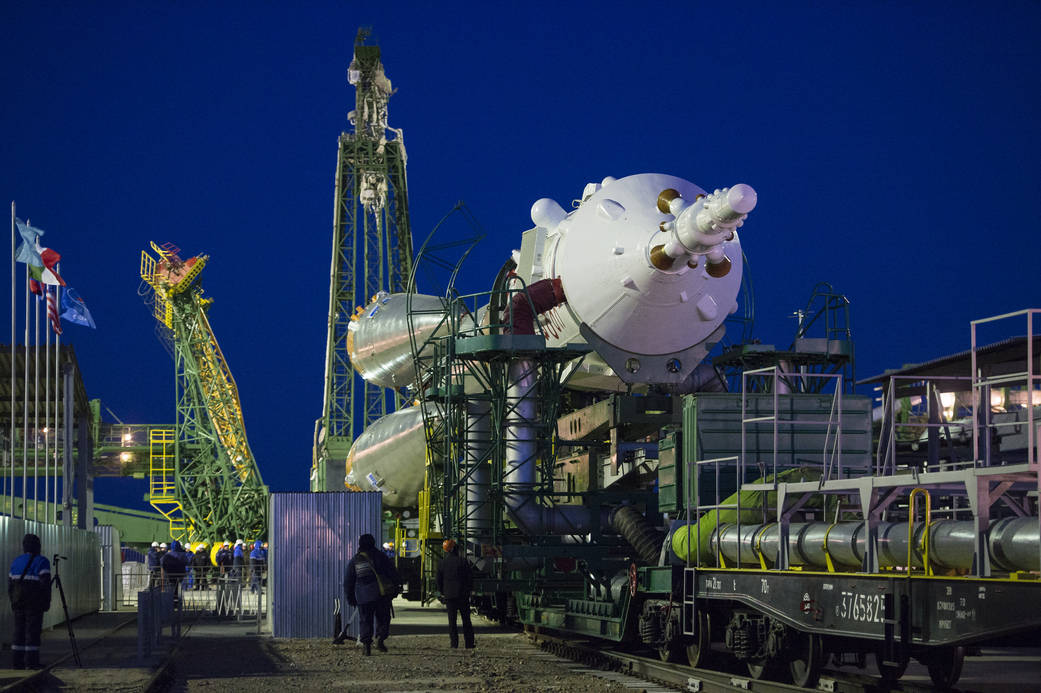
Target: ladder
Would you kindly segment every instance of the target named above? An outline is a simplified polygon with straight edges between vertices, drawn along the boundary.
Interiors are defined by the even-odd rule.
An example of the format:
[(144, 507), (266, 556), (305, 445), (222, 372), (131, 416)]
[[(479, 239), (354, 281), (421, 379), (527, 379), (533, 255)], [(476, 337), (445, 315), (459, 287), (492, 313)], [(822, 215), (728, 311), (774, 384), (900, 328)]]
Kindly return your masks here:
[(188, 536), (188, 529), (181, 505), (177, 498), (176, 487), (176, 475), (175, 430), (171, 428), (154, 428), (149, 431), (149, 503), (169, 521), (171, 538), (184, 542)]

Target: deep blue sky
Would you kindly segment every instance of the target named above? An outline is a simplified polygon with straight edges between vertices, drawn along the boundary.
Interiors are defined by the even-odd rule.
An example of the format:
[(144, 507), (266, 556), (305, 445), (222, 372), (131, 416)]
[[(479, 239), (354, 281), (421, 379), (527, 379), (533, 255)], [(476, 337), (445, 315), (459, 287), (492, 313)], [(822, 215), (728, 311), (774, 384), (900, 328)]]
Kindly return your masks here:
[[(586, 182), (642, 172), (674, 173), (709, 189), (746, 181), (759, 191), (759, 205), (741, 232), (757, 291), (757, 337), (787, 346), (795, 326), (790, 313), (804, 304), (814, 283), (827, 280), (852, 299), (858, 376), (968, 348), (968, 320), (1041, 304), (1037, 269), (1041, 246), (1041, 3), (1032, 3), (809, 2), (675, 3), (671, 6), (602, 2), (448, 3), (228, 3), (6, 2), (0, 8), (0, 195), (47, 232), (43, 243), (63, 253), (63, 276), (83, 295), (97, 319), (97, 332), (68, 325), (89, 391), (127, 422), (164, 422), (173, 419), (172, 362), (153, 335), (153, 320), (137, 295), (139, 254), (151, 239), (212, 256), (203, 283), (215, 302), (210, 318), (239, 386), (250, 440), (265, 480), (275, 490), (306, 489), (314, 421), (321, 414), (336, 141), (355, 99), (345, 77), (358, 25), (372, 25), (388, 75), (399, 91), (390, 101), (391, 126), (405, 129), (412, 222), (417, 245), (456, 200), (465, 200), (488, 234), (474, 258), (471, 290), (485, 289), (529, 222), (530, 203), (546, 195), (568, 206)], [(10, 305), (4, 280), (0, 306)]]

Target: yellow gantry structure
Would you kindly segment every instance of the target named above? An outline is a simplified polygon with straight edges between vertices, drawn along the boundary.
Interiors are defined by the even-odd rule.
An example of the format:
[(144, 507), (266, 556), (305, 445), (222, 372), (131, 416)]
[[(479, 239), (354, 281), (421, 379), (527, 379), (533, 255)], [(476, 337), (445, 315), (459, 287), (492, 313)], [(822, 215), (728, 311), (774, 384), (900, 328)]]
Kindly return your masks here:
[(182, 508), (176, 493), (176, 480), (175, 429), (150, 429), (149, 434), (149, 501), (169, 522), (171, 538), (183, 541), (189, 540), (189, 533)]
[(209, 259), (205, 254), (182, 260), (176, 246), (151, 244), (154, 256), (142, 251), (140, 276), (152, 289), (153, 313), (171, 343), (177, 371), (177, 427), (171, 440), (157, 441), (152, 454), (150, 494), (151, 503), (170, 519), (173, 532), (175, 517), (183, 517), (186, 539), (257, 538), (265, 532), (266, 492), (248, 442), (238, 389), (206, 315), (213, 300), (203, 297), (200, 276)]

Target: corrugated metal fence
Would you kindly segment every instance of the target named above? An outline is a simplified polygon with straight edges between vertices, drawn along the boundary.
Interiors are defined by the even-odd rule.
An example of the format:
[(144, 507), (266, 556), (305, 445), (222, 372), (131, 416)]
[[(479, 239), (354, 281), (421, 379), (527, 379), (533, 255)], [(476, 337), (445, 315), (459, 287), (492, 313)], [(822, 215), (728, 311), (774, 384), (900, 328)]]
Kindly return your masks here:
[[(42, 542), (42, 554), (51, 562), (52, 576), (56, 570), (53, 561), (55, 553), (64, 557), (58, 567), (71, 618), (98, 611), (100, 600), (100, 545), (98, 536), (92, 531), (8, 517), (0, 515), (0, 563), (6, 572), (15, 557), (22, 554), (22, 539), (26, 533), (33, 533), (39, 536)], [(0, 636), (4, 643), (10, 643), (13, 631), (13, 618), (5, 589), (0, 610)], [(44, 628), (60, 624), (65, 620), (60, 599), (55, 589), (50, 610), (44, 616)]]
[(121, 571), (122, 561), (119, 532), (116, 527), (109, 525), (101, 525), (94, 528), (100, 542), (101, 571), (100, 578), (101, 609), (109, 611), (116, 609), (121, 601), (122, 586), (121, 581)]
[[(287, 638), (332, 638), (336, 603), (343, 603), (343, 581), (347, 563), (356, 552), (358, 539), (364, 533), (372, 534), (381, 544), (381, 492), (344, 492), (340, 493), (273, 493), (270, 498), (269, 563), (269, 611), (273, 636)], [(344, 606), (344, 621), (348, 620), (353, 610)], [(348, 633), (357, 636), (356, 619)]]

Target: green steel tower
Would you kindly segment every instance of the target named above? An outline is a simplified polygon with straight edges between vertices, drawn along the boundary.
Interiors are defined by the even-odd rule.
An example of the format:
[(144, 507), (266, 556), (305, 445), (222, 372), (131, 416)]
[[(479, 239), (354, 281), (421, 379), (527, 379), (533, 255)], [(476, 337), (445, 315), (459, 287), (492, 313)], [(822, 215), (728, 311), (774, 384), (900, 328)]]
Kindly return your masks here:
[(203, 297), (200, 276), (209, 256), (202, 255), (182, 260), (173, 245), (158, 246), (152, 243), (157, 259), (142, 251), (140, 276), (153, 288), (152, 300), (161, 338), (170, 347), (176, 366), (176, 426), (172, 429), (153, 428), (149, 432), (150, 502), (169, 519), (172, 537), (188, 541), (262, 538), (266, 533), (267, 493), (248, 442), (237, 387), (208, 320), (207, 311), (213, 299)]
[(393, 91), (390, 80), (385, 76), (378, 46), (364, 45), (370, 33), (362, 28), (356, 36), (353, 59), (348, 69), (348, 81), (356, 88), (356, 106), (347, 116), (354, 132), (343, 132), (339, 137), (335, 189), (334, 217), (323, 414), (316, 424), (310, 485), (313, 491), (335, 491), (344, 489), (344, 461), (355, 437), (368, 425), (395, 409), (396, 393), (366, 382), (354, 373), (348, 355), (349, 326), (357, 306), (363, 306), (380, 291), (403, 292), (411, 272), (412, 248), (406, 180), (406, 155), (401, 131), (388, 127), (387, 102)]

